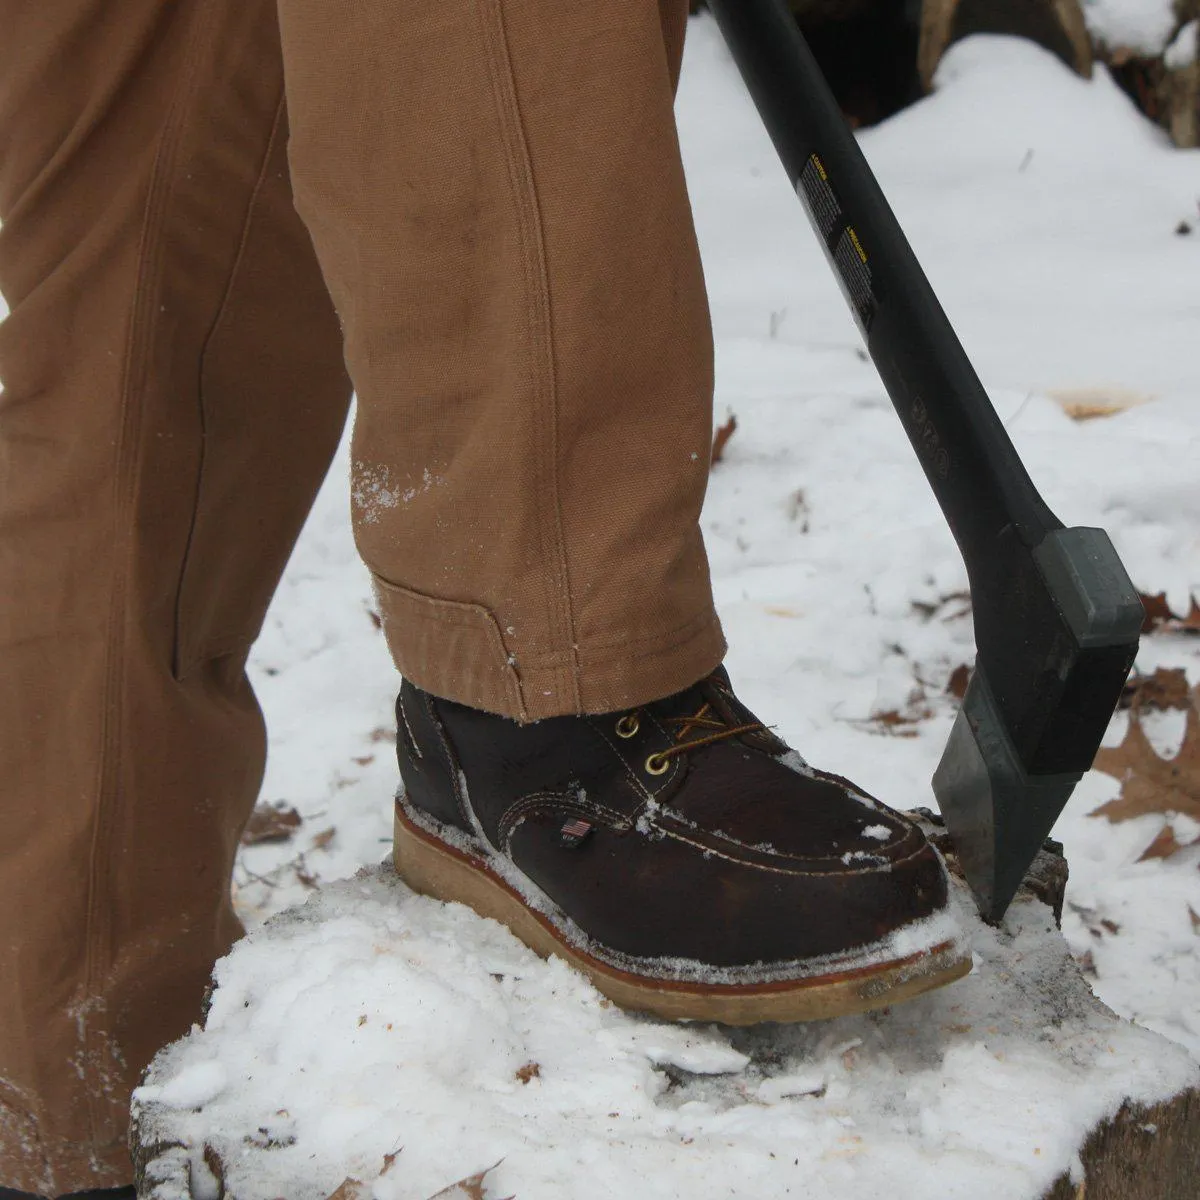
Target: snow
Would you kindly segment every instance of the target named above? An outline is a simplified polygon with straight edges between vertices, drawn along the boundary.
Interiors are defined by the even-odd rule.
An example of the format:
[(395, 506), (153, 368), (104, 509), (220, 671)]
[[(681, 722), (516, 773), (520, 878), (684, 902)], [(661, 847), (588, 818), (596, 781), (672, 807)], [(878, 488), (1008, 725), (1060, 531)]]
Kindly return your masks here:
[(1093, 40), (1114, 49), (1122, 48), (1150, 57), (1160, 54), (1177, 26), (1174, 0), (1082, 0), (1084, 18)]
[[(374, 1180), (386, 1154), (401, 1149), (395, 1168), (374, 1185), (377, 1200), (418, 1200), (499, 1160), (489, 1197), (640, 1197), (927, 1196), (971, 1196), (1031, 1199), (1076, 1162), (1081, 1135), (1130, 1089), (1146, 1098), (1169, 1095), (1200, 1048), (1200, 944), (1189, 910), (1200, 915), (1200, 849), (1140, 863), (1167, 816), (1114, 825), (1087, 815), (1118, 792), (1115, 779), (1088, 774), (1057, 826), (1073, 870), (1063, 931), (1103, 1001), (1145, 1029), (1104, 1022), (1074, 985), (1044, 908), (1019, 906), (1001, 935), (972, 925), (977, 969), (969, 979), (888, 1013), (810, 1026), (747, 1031), (677, 1028), (619, 1013), (560, 962), (540, 963), (497, 925), (411, 895), (377, 864), (391, 840), (393, 672), (371, 614), (371, 591), (347, 529), (348, 454), (344, 449), (314, 511), (252, 660), (272, 735), (264, 797), (296, 805), (306, 822), (293, 844), (245, 848), (237, 871), (238, 905), (253, 932), (220, 966), (210, 1023), (160, 1058), (143, 1100), (187, 1108), (194, 1178), (208, 1179), (199, 1151), (250, 1136), (279, 1146), (247, 1163), (242, 1199), (326, 1197), (347, 1174)], [(962, 564), (823, 258), (709, 19), (693, 19), (679, 103), (680, 128), (717, 334), (717, 419), (735, 411), (739, 426), (713, 476), (703, 520), (738, 693), (806, 757), (900, 807), (934, 806), (929, 781), (955, 716), (948, 676), (974, 654)], [(1194, 349), (1200, 316), (1200, 231), (1178, 237), (1176, 227), (1198, 223), (1200, 153), (1175, 151), (1100, 69), (1084, 82), (1034, 45), (978, 36), (949, 50), (932, 97), (862, 137), (862, 144), (1033, 477), (1066, 523), (1105, 526), (1141, 589), (1165, 592), (1177, 613), (1200, 588), (1200, 394)], [(1200, 640), (1159, 634), (1144, 640), (1138, 669), (1180, 665), (1200, 684)], [(1161, 5), (1090, 4), (1091, 24), (1154, 41)], [(1136, 405), (1105, 419), (1074, 422), (1063, 405), (1082, 394)], [(1179, 743), (1179, 723), (1166, 715), (1151, 730), (1168, 753)], [(313, 882), (326, 883), (306, 907), (264, 928), (262, 920), (308, 897)], [(418, 481), (372, 480), (395, 500)], [(540, 1073), (524, 1084), (515, 1073), (532, 1061)], [(1119, 742), (1126, 718), (1117, 716), (1106, 741)], [(888, 725), (873, 718), (891, 710), (910, 720)]]
[[(975, 926), (975, 971), (968, 980), (890, 1011), (804, 1026), (688, 1027), (632, 1016), (610, 1005), (559, 960), (541, 961), (498, 924), (412, 894), (384, 867), (322, 889), (308, 904), (251, 935), (220, 964), (208, 1025), (161, 1056), (135, 1103), (194, 1098), (193, 1111), (172, 1113), (169, 1132), (190, 1146), (193, 1176), (206, 1149), (222, 1161), (225, 1186), (238, 1197), (323, 1200), (348, 1176), (371, 1182), (374, 1200), (422, 1200), (455, 1180), (498, 1162), (491, 1195), (533, 1200), (597, 1200), (627, 1193), (651, 1200), (888, 1194), (899, 1200), (925, 1200), (935, 1171), (938, 1195), (1016, 1200), (1040, 1196), (1072, 1162), (1087, 1131), (1131, 1096), (1152, 1103), (1200, 1080), (1196, 1065), (1163, 1038), (1115, 1020), (1096, 1003), (1075, 969), (1044, 905), (1022, 899), (1000, 933), (973, 921), (966, 896), (957, 893), (958, 918)], [(380, 1177), (386, 1155), (398, 1152), (397, 1169)], [(157, 1200), (178, 1195), (164, 1184)]]
[(1164, 55), (1164, 64), (1170, 70), (1178, 70), (1196, 63), (1200, 57), (1198, 46), (1200, 39), (1200, 19), (1190, 21), (1184, 25), (1168, 47)]

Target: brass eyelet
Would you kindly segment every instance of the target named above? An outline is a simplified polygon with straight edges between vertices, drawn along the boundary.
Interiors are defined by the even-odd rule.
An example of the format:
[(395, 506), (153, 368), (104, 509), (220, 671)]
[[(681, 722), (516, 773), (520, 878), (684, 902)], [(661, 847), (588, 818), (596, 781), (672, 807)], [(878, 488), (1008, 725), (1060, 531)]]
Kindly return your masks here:
[(624, 739), (628, 739), (633, 737), (639, 732), (639, 720), (636, 713), (632, 713), (622, 716), (616, 723), (616, 732), (618, 736)]
[(661, 754), (652, 754), (645, 761), (645, 769), (649, 775), (658, 776), (666, 773), (670, 767), (670, 759)]

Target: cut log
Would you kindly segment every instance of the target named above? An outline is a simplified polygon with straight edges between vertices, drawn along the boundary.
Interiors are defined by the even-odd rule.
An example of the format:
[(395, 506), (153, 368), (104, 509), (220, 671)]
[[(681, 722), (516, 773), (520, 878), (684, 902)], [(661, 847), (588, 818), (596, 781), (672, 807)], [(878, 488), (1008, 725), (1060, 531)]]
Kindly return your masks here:
[[(1176, 145), (1183, 149), (1200, 147), (1200, 17), (1193, 17), (1179, 32), (1164, 56), (1160, 97), (1166, 125)], [(1192, 6), (1194, 11), (1200, 8), (1199, 3)]]
[(131, 1142), (141, 1200), (315, 1200), (372, 1194), (370, 1181), (392, 1169), (407, 1195), (429, 1195), (504, 1158), (490, 1195), (558, 1194), (577, 1200), (613, 1194), (727, 1200), (785, 1194), (784, 1178), (832, 1199), (884, 1191), (896, 1200), (955, 1194), (1010, 1200), (1195, 1200), (1200, 1168), (1200, 1069), (1183, 1047), (1117, 1017), (1094, 997), (1058, 930), (1067, 866), (1053, 845), (1042, 853), (1000, 930), (979, 923), (937, 819), (922, 815), (926, 830), (948, 853), (954, 913), (970, 939), (977, 966), (966, 980), (894, 1008), (809, 1026), (763, 1026), (740, 1030), (673, 1025), (620, 1014), (561, 964), (541, 962), (499, 927), (462, 909), (415, 897), (385, 865), (328, 887), (244, 940), (219, 967), (208, 1023), (158, 1055), (135, 1099)]
[(985, 32), (1010, 34), (1027, 38), (1044, 46), (1084, 77), (1090, 77), (1093, 65), (1093, 48), (1078, 0), (923, 0), (917, 68), (925, 91), (932, 90), (934, 73), (946, 49), (952, 44), (971, 34)]

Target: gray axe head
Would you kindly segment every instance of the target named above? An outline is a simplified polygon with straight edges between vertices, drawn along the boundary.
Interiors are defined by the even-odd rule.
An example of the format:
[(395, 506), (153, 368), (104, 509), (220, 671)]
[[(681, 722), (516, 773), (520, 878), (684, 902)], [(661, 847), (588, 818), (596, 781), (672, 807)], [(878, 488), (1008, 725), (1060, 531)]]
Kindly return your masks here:
[(1144, 617), (1141, 602), (1105, 532), (1096, 528), (1057, 529), (1049, 533), (1033, 551), (1007, 556), (1008, 579), (989, 578), (984, 592), (998, 603), (998, 621), (977, 620), (978, 663), (932, 784), (965, 874), (985, 920), (999, 921), (1085, 770), (1091, 765), (1133, 662)]

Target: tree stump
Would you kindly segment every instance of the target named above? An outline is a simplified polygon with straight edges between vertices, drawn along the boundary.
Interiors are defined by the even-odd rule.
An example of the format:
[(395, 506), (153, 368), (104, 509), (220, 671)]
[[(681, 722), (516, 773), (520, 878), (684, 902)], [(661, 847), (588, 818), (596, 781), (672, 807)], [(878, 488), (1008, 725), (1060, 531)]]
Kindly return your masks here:
[[(1159, 90), (1166, 125), (1176, 145), (1182, 148), (1195, 148), (1200, 145), (1200, 14), (1184, 25), (1163, 57), (1163, 76)], [(1192, 6), (1193, 13), (1200, 10), (1200, 2)]]
[(1093, 48), (1078, 0), (923, 0), (918, 55), (918, 71), (925, 91), (931, 90), (935, 71), (948, 46), (972, 34), (981, 32), (1002, 33), (1025, 37), (1044, 46), (1084, 77), (1090, 77), (1093, 64)]
[[(800, 1170), (796, 1177), (819, 1182), (824, 1163), (856, 1155), (851, 1194), (887, 1186), (898, 1156), (925, 1153), (925, 1166), (896, 1196), (937, 1196), (939, 1168), (962, 1187), (979, 1173), (978, 1194), (1028, 1200), (1193, 1200), (1200, 1171), (1200, 1071), (1183, 1047), (1123, 1021), (1095, 999), (1056, 928), (1068, 872), (1058, 847), (1047, 844), (1000, 930), (979, 923), (938, 820), (925, 813), (919, 818), (948, 857), (956, 915), (972, 939), (977, 969), (960, 983), (895, 1008), (808, 1026), (761, 1026), (738, 1031), (680, 1026), (628, 1017), (597, 999), (563, 964), (542, 963), (492, 923), (412, 895), (385, 865), (321, 890), (303, 908), (282, 915), (238, 945), (220, 968), (208, 1025), (161, 1052), (135, 1097), (131, 1143), (141, 1200), (343, 1200), (372, 1194), (358, 1179), (434, 1166), (453, 1181), (512, 1153), (495, 1195), (522, 1194), (522, 1183), (546, 1185), (539, 1151), (515, 1163), (524, 1140), (471, 1150), (480, 1129), (458, 1114), (497, 1090), (529, 1107), (519, 1124), (553, 1148), (592, 1137), (607, 1166), (635, 1193), (636, 1158), (623, 1163), (624, 1150), (692, 1108), (714, 1109), (713, 1128), (691, 1125), (661, 1142), (656, 1195), (759, 1196), (752, 1182), (719, 1186), (695, 1164), (723, 1161), (739, 1147), (722, 1114), (732, 1113), (778, 1140), (770, 1159)], [(525, 1006), (530, 988), (544, 988), (541, 1010), (505, 1008), (480, 1045), (550, 1022), (571, 1032), (560, 1054), (497, 1073), (472, 1056), (446, 1066), (446, 1079), (469, 1076), (465, 1091), (429, 1135), (409, 1136), (429, 1112), (427, 1084), (411, 1084), (406, 1109), (386, 1109), (384, 1140), (368, 1152), (324, 1135), (325, 1120), (353, 1130), (365, 1106), (395, 1103), (395, 1087), (446, 1062), (444, 1014), (426, 987), (443, 946), (456, 946), (446, 997), (468, 990), (487, 1007), (489, 995)], [(575, 1090), (564, 1108), (551, 1101), (554, 1081), (579, 1070), (579, 1053), (615, 1040), (647, 1051), (657, 1090), (636, 1084), (620, 1103), (604, 1075), (595, 1100)], [(405, 1022), (404, 1050), (362, 1060), (355, 1027), (380, 1039), (378, 1019)], [(322, 994), (312, 1041), (298, 1039), (293, 995)], [(256, 1015), (280, 1003), (287, 1014), (279, 1043), (255, 1028)], [(370, 977), (384, 971), (388, 1008), (366, 1026)], [(952, 1140), (913, 1150), (930, 1120), (955, 1126)], [(987, 1085), (996, 1070), (1031, 1073), (1012, 1103), (994, 1098), (1026, 1076), (1003, 1074), (999, 1093)], [(342, 963), (322, 977), (313, 964), (335, 943)], [(436, 1046), (424, 1067), (412, 1061), (426, 1043)], [(569, 1198), (612, 1193), (599, 1191), (581, 1185)], [(1012, 1173), (1017, 1162), (1038, 1164), (1033, 1174)], [(279, 1066), (299, 1046), (298, 1067)], [(624, 1136), (612, 1129), (612, 1121), (630, 1121)], [(427, 998), (406, 1001), (410, 985)], [(1001, 1119), (993, 1137), (986, 1113)], [(804, 1080), (824, 1070), (827, 1084)], [(846, 1123), (861, 1136), (839, 1137)]]

